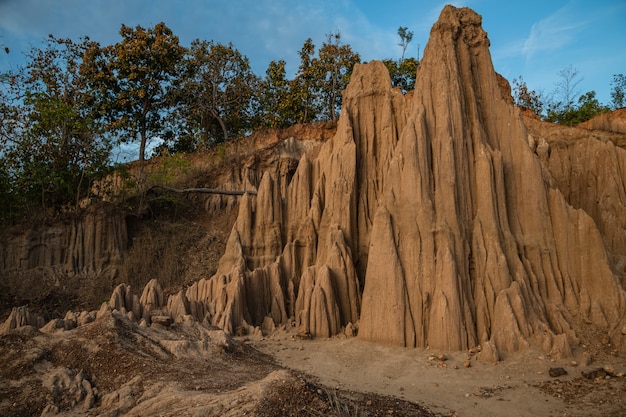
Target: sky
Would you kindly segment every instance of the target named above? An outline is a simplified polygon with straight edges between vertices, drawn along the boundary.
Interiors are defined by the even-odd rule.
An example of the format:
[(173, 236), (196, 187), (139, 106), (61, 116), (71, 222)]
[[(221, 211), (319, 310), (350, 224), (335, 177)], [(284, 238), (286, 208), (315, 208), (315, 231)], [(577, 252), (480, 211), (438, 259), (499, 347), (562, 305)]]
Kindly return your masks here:
[(23, 53), (34, 47), (44, 47), (44, 41), (48, 34), (77, 41), (84, 35), (106, 46), (120, 41), (119, 30), (121, 25), (151, 27), (162, 21), (178, 36), (182, 45), (187, 46), (195, 39), (211, 40), (225, 44), (231, 42), (241, 53), (249, 58), (254, 72), (261, 77), (272, 60), (285, 59), (288, 75), (293, 76), (299, 64), (298, 52), (309, 36), (319, 48), (328, 33), (340, 32), (342, 41), (360, 54), (363, 61), (391, 58), (398, 59), (402, 54), (398, 32), (400, 25), (415, 33), (405, 56), (421, 57), (431, 28), (446, 4), (470, 7), (483, 17), (483, 27), (488, 33), (495, 70), (511, 81), (521, 75), (529, 87), (550, 95), (559, 79), (559, 71), (571, 65), (581, 74), (580, 95), (594, 89), (601, 103), (609, 104), (611, 84), (614, 74), (626, 74), (626, 0), (527, 0), (523, 2), (492, 0), (447, 1), (405, 0), (162, 0), (0, 0), (0, 46), (9, 48), (10, 54), (0, 53), (0, 71), (15, 69), (24, 64)]

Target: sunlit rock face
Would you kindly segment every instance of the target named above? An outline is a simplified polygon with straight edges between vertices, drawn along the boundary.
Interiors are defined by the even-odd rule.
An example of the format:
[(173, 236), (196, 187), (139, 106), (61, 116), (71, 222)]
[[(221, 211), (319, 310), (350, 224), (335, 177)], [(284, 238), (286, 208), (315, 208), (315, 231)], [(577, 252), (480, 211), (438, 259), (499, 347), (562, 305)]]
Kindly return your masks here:
[[(481, 345), (489, 360), (533, 344), (555, 355), (568, 356), (577, 340), (575, 324), (580, 318), (604, 329), (616, 346), (625, 346), (621, 330), (625, 323), (626, 299), (618, 260), (624, 251), (621, 231), (609, 232), (611, 225), (620, 225), (625, 212), (623, 188), (613, 187), (611, 202), (594, 216), (583, 204), (571, 205), (578, 194), (564, 193), (566, 180), (545, 144), (534, 143), (520, 114), (502, 88), (503, 79), (494, 72), (486, 33), (481, 26), (481, 17), (470, 9), (446, 6), (434, 27), (417, 74), (415, 93), (406, 97), (391, 87), (389, 75), (381, 61), (356, 66), (343, 98), (343, 107), (335, 135), (316, 152), (304, 152), (297, 166), (267, 170), (260, 180), (257, 195), (244, 195), (239, 202), (239, 211), (216, 275), (198, 281), (167, 304), (181, 315), (194, 317), (232, 333), (282, 325), (295, 326), (303, 334), (324, 338), (340, 333), (343, 327), (358, 328), (358, 338), (403, 346), (461, 350)], [(609, 173), (624, 182), (623, 149), (614, 146), (606, 151), (617, 161)], [(577, 182), (575, 193), (585, 192)]]

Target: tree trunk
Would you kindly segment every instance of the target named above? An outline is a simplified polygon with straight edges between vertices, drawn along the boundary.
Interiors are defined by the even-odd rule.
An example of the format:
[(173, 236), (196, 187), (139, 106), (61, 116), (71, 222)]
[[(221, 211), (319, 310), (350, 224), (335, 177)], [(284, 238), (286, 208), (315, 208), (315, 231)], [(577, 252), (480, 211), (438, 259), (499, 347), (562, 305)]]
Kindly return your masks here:
[(211, 113), (213, 117), (217, 120), (222, 130), (224, 143), (228, 140), (228, 133), (227, 128), (224, 122), (220, 116), (217, 110), (213, 109), (211, 109)]
[(180, 189), (164, 186), (160, 186), (156, 185), (152, 187), (151, 186), (150, 190), (161, 189), (172, 192), (177, 193), (185, 194), (186, 193), (203, 193), (210, 194), (233, 195), (241, 195), (246, 194), (257, 195), (257, 190), (226, 190), (206, 188), (192, 188)]

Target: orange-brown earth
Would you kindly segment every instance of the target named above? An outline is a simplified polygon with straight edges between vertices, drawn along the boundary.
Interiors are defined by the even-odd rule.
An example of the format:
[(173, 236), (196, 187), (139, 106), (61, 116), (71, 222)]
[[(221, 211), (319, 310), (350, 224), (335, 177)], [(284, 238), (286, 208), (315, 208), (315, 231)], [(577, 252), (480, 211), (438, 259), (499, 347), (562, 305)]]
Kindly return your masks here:
[[(185, 160), (172, 186), (257, 191), (240, 197), (202, 194), (169, 195), (155, 188), (140, 203), (151, 210), (124, 214), (114, 202), (38, 226), (13, 228), (1, 234), (2, 309), (6, 322), (0, 327), (0, 412), (4, 415), (433, 415), (487, 416), (590, 415), (620, 416), (625, 414), (626, 291), (626, 135), (622, 110), (572, 128), (545, 123), (513, 106), (507, 81), (495, 73), (479, 14), (447, 5), (434, 27), (417, 75), (415, 92), (405, 96), (391, 86), (385, 67), (379, 61), (357, 66), (344, 96), (343, 110), (338, 125), (318, 124), (267, 132)], [(172, 176), (156, 160), (150, 167), (156, 179)]]

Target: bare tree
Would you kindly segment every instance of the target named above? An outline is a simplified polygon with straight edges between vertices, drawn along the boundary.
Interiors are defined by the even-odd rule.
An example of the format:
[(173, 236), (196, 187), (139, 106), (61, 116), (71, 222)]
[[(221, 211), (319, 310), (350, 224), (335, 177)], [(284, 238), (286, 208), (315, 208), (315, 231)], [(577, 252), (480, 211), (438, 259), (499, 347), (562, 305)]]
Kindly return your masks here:
[(573, 107), (577, 98), (580, 94), (580, 90), (579, 86), (583, 79), (579, 71), (573, 65), (569, 65), (558, 72), (559, 79), (555, 84), (555, 89), (554, 93), (559, 106), (565, 111), (570, 111)]
[[(401, 40), (401, 41), (398, 45), (402, 47), (402, 53), (401, 62), (404, 61), (406, 49), (408, 48), (408, 44), (412, 41), (414, 33), (411, 31), (409, 31), (407, 27), (399, 27), (398, 30), (398, 35), (400, 36)], [(419, 60), (419, 55), (418, 58)]]

